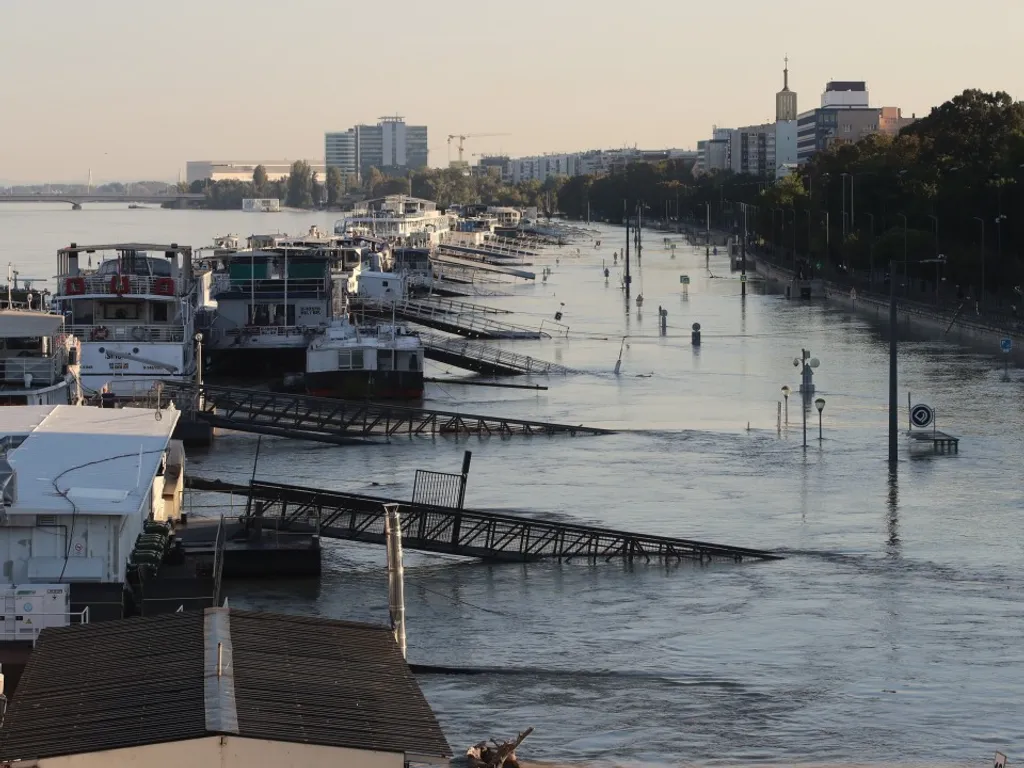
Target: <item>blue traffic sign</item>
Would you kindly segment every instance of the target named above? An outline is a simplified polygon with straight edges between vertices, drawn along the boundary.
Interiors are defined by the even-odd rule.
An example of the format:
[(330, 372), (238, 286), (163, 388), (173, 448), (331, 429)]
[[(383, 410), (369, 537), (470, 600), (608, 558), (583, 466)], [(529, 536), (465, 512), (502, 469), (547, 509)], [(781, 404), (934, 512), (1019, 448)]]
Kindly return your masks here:
[(1012, 350), (1012, 339), (1008, 338), (1003, 338), (1000, 342), (1000, 348), (1003, 353), (1009, 354)]

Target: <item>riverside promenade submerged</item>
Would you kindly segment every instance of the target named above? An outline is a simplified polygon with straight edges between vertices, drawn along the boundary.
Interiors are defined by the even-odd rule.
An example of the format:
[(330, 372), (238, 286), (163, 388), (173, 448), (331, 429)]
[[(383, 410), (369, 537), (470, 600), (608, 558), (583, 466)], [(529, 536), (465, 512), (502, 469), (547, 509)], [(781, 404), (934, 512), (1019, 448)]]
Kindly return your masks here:
[[(1024, 363), (1024, 318), (1016, 321), (1004, 315), (998, 319), (979, 314), (973, 302), (965, 300), (957, 309), (930, 305), (897, 297), (897, 317), (901, 327), (914, 327), (931, 334), (937, 333), (947, 340), (957, 342), (990, 352), (998, 352), (1001, 340), (1008, 338), (1013, 342), (1012, 360), (1016, 363)], [(822, 297), (851, 311), (888, 323), (889, 299), (885, 293), (867, 291), (850, 284), (845, 284), (822, 278), (812, 281)], [(782, 286), (795, 284), (797, 276), (793, 270), (773, 264), (758, 253), (754, 258), (757, 272), (770, 284)]]

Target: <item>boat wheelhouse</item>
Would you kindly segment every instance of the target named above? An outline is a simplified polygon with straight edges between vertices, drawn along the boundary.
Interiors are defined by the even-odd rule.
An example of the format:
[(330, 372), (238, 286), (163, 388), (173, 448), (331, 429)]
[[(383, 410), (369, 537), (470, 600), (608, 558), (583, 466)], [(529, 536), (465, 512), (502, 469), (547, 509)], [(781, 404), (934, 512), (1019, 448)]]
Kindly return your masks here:
[(190, 381), (196, 372), (193, 333), (198, 300), (190, 246), (131, 243), (100, 245), (71, 245), (58, 251), (58, 283), (52, 306), (65, 317), (65, 331), (79, 338), (81, 345), (80, 369), (82, 386), (88, 392), (108, 391), (121, 398), (142, 396), (164, 379)]
[(0, 406), (78, 404), (81, 400), (78, 362), (80, 351), (78, 339), (63, 332), (64, 318), (60, 315), (39, 311), (8, 309), (0, 311)]
[(295, 248), (277, 245), (264, 249), (251, 249), (234, 252), (209, 264), (211, 281), (210, 298), (217, 308), (208, 332), (207, 342), (212, 364), (223, 374), (247, 374), (257, 370), (272, 370), (278, 372), (298, 372), (304, 370), (305, 350), (311, 337), (330, 321), (333, 284), (331, 275), (333, 257), (328, 251), (303, 247)]

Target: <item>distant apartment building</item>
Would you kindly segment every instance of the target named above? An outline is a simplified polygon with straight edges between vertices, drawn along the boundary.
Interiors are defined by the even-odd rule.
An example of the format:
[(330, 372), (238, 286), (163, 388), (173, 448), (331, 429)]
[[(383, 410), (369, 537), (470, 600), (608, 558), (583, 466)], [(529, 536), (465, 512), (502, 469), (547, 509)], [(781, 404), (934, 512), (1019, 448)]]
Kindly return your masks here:
[(502, 178), (508, 182), (515, 183), (534, 180), (542, 182), (553, 177), (569, 177), (585, 175), (601, 175), (620, 171), (632, 163), (652, 163), (672, 159), (697, 161), (698, 155), (697, 151), (678, 149), (648, 150), (631, 148), (612, 150), (592, 150), (574, 153), (552, 154), (510, 159)]
[(894, 135), (914, 121), (916, 117), (904, 118), (899, 107), (871, 107), (866, 83), (862, 81), (833, 81), (828, 83), (822, 95), (820, 107), (800, 114), (797, 121), (797, 158), (799, 163), (804, 164), (817, 153), (837, 143), (853, 143), (875, 133)]
[[(186, 180), (188, 184), (208, 179), (214, 182), (221, 181), (251, 181), (256, 167), (262, 165), (266, 172), (268, 181), (276, 181), (286, 177), (290, 174), (292, 162), (286, 161), (186, 161)], [(323, 164), (309, 163), (312, 171), (318, 173), (322, 181), (327, 168)]]
[(365, 175), (371, 168), (401, 170), (414, 170), (426, 167), (428, 163), (428, 130), (426, 126), (407, 125), (402, 117), (381, 117), (376, 125), (357, 125), (344, 131), (330, 132), (325, 133), (325, 167), (338, 167), (345, 174)]

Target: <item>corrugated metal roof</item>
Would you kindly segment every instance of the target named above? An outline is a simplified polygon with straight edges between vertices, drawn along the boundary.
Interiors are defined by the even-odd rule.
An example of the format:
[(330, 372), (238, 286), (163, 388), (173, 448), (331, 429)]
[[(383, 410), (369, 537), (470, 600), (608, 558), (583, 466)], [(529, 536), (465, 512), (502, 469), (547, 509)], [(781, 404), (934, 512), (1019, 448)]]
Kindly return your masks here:
[(205, 613), (193, 612), (44, 630), (14, 699), (0, 741), (0, 760), (34, 759), (198, 738), (216, 732), (207, 728), (208, 686), (204, 672), (205, 644), (210, 614), (225, 613), (230, 623), (230, 648), (224, 664), (230, 663), (238, 736), (404, 754), (417, 759), (445, 759), (452, 751), (388, 628), (340, 621), (209, 608)]

